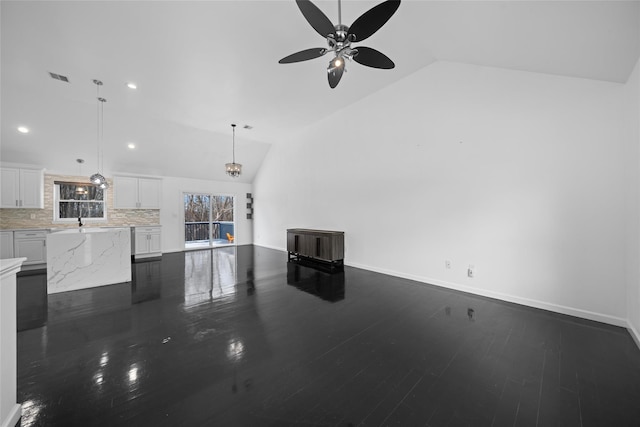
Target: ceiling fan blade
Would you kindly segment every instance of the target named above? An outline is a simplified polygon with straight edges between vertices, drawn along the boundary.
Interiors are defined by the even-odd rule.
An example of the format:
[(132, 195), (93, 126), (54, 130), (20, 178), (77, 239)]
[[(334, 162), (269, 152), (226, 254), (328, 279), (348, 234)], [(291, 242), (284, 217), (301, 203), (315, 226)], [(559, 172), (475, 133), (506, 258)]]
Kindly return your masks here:
[(285, 57), (278, 61), (281, 64), (292, 63), (304, 61), (317, 58), (324, 55), (328, 51), (323, 48), (312, 48), (301, 51), (295, 53)]
[(388, 0), (375, 6), (356, 19), (349, 29), (348, 34), (354, 36), (354, 41), (359, 42), (364, 40), (372, 35), (377, 31), (388, 21), (398, 8), (400, 4), (400, 0)]
[(384, 54), (374, 49), (366, 47), (356, 47), (357, 54), (353, 56), (353, 60), (363, 65), (375, 68), (384, 69), (391, 69), (395, 67), (394, 62)]
[(331, 33), (335, 35), (335, 27), (326, 15), (316, 6), (310, 0), (296, 0), (296, 2), (303, 15), (312, 27), (324, 38), (328, 37)]
[(334, 68), (332, 64), (330, 64), (327, 70), (329, 84), (332, 89), (336, 87), (338, 84), (344, 72), (344, 66), (339, 67), (335, 67)]

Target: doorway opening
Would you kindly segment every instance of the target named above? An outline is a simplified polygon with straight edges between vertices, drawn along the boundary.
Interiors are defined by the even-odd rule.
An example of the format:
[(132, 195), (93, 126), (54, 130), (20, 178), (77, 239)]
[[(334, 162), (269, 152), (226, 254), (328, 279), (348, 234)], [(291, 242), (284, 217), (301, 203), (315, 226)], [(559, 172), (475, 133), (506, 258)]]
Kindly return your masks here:
[(196, 193), (183, 193), (184, 205), (185, 249), (196, 248), (226, 246), (235, 245), (234, 196)]

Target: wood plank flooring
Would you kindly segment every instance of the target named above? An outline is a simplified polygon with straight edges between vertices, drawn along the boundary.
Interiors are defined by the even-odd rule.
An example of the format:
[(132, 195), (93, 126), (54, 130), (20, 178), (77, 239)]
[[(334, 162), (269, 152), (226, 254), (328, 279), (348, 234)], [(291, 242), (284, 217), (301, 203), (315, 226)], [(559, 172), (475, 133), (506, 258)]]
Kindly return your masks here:
[(165, 254), (160, 261), (134, 263), (133, 282), (47, 296), (44, 273), (18, 276), (18, 395), (24, 406), (21, 426), (556, 426), (640, 426), (640, 351), (625, 329), (444, 289), (350, 267), (342, 273), (330, 274), (286, 261), (286, 253), (253, 246)]

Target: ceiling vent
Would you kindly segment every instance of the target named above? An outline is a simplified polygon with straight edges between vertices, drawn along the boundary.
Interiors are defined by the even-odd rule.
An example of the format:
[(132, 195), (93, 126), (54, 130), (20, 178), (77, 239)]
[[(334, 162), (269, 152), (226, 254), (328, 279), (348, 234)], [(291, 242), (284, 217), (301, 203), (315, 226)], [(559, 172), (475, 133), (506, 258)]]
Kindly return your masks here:
[(67, 82), (68, 84), (69, 80), (68, 77), (50, 72), (49, 73), (51, 77), (51, 78), (65, 82)]

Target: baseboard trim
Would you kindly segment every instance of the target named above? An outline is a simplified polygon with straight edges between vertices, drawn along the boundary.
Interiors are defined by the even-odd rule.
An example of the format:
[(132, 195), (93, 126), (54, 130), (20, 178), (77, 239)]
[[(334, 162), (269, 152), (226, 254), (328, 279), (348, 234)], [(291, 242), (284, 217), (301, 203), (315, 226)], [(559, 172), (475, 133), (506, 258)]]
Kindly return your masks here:
[(495, 299), (541, 309), (557, 313), (564, 314), (613, 325), (628, 328), (629, 325), (626, 319), (618, 317), (580, 309), (512, 295), (470, 287), (427, 277), (402, 273), (391, 270), (376, 268), (366, 265), (355, 263), (349, 263), (345, 262), (345, 265), (379, 273), (407, 279), (423, 283)]
[[(411, 280), (418, 282), (437, 286), (481, 296), (487, 297), (562, 314), (568, 315), (626, 328), (636, 343), (640, 348), (640, 333), (626, 319), (619, 317), (542, 301), (496, 292), (479, 289), (431, 278), (403, 273), (392, 270), (378, 268), (363, 264), (348, 262), (345, 259), (345, 265), (352, 267)], [(262, 244), (256, 246), (287, 252), (286, 249), (280, 247)]]
[(13, 427), (17, 424), (20, 419), (21, 415), (21, 411), (22, 409), (20, 404), (16, 404), (11, 407), (11, 409), (3, 421), (1, 427)]
[(286, 248), (262, 244), (256, 244), (254, 243), (255, 246), (263, 247), (264, 248), (276, 250), (285, 252), (286, 254)]

